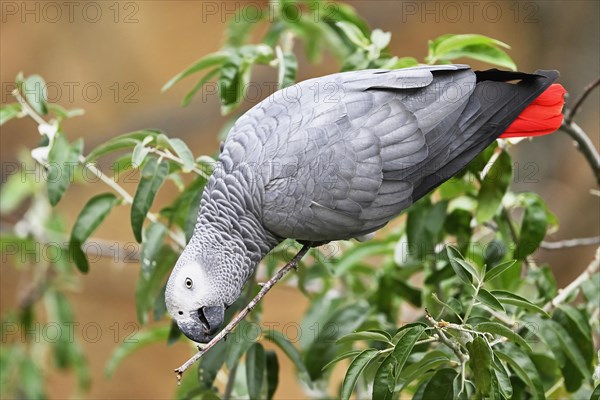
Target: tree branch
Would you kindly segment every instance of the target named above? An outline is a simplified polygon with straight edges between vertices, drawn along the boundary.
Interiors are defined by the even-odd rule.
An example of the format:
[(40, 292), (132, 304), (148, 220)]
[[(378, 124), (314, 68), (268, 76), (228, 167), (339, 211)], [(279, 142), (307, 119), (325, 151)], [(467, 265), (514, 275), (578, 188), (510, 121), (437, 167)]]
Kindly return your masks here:
[(595, 257), (584, 271), (568, 285), (564, 288), (559, 290), (559, 294), (546, 304), (543, 308), (546, 312), (550, 311), (557, 307), (561, 304), (576, 290), (595, 273), (598, 271), (600, 263), (600, 246), (596, 251)]
[(469, 360), (469, 356), (461, 351), (459, 345), (456, 343), (451, 341), (446, 335), (443, 330), (444, 326), (443, 327), (444, 322), (440, 323), (434, 319), (426, 308), (425, 313), (426, 319), (431, 323), (437, 334), (440, 342), (444, 344), (453, 351), (461, 363), (465, 363)]
[(560, 129), (569, 135), (575, 142), (580, 152), (584, 155), (594, 174), (598, 185), (600, 185), (600, 157), (597, 151), (589, 137), (574, 121), (577, 112), (592, 90), (600, 85), (600, 76), (594, 81), (593, 81), (584, 88), (582, 93), (576, 101), (573, 107), (569, 110), (565, 111), (565, 117), (561, 126)]
[(539, 247), (548, 250), (556, 250), (575, 247), (584, 246), (596, 245), (600, 244), (600, 236), (596, 236), (594, 237), (576, 238), (552, 242), (544, 241), (543, 240)]
[(305, 244), (292, 259), (273, 276), (273, 277), (263, 284), (261, 289), (258, 294), (254, 297), (246, 307), (242, 309), (236, 317), (220, 332), (204, 346), (200, 350), (200, 345), (198, 352), (182, 365), (174, 370), (176, 374), (178, 382), (179, 383), (184, 372), (198, 360), (217, 343), (226, 337), (249, 313), (261, 300), (274, 285), (293, 269), (297, 269), (299, 262), (312, 246), (309, 244)]
[(579, 150), (584, 156), (590, 166), (598, 184), (600, 185), (600, 157), (592, 142), (585, 132), (574, 122), (569, 122), (563, 121), (560, 129), (569, 135), (576, 143), (576, 145)]
[(600, 85), (600, 76), (594, 81), (590, 82), (583, 90), (582, 94), (579, 97), (575, 102), (574, 106), (567, 112), (565, 118), (568, 124), (572, 122), (578, 110), (583, 103), (583, 102), (591, 92), (595, 88)]

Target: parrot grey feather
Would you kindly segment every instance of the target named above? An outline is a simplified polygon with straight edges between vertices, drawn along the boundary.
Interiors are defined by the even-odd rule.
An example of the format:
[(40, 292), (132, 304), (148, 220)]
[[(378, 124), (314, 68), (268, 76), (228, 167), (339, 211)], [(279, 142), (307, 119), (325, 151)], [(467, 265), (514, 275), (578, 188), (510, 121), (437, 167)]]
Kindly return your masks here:
[[(371, 70), (346, 72), (308, 80), (276, 92), (241, 116), (231, 129), (223, 146), (217, 165), (204, 190), (194, 235), (182, 253), (169, 279), (165, 295), (168, 310), (185, 333), (194, 340), (203, 341), (215, 332), (214, 325), (222, 322), (223, 310), (237, 299), (244, 285), (262, 258), (285, 238), (314, 243), (353, 238), (366, 239), (414, 202), (457, 173), (499, 136), (519, 114), (558, 77), (556, 71), (538, 71), (534, 74), (497, 71), (474, 72), (466, 65), (418, 66), (400, 70)], [(521, 80), (515, 84), (506, 81)]]

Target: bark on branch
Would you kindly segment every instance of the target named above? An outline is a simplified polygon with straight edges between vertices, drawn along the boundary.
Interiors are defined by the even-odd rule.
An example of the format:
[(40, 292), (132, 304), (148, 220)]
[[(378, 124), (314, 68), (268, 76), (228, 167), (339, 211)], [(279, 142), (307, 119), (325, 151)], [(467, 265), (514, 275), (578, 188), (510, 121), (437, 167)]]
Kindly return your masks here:
[(591, 92), (594, 89), (600, 85), (600, 77), (599, 77), (584, 88), (583, 92), (575, 102), (573, 107), (565, 112), (565, 118), (560, 128), (563, 131), (569, 135), (574, 140), (579, 151), (584, 155), (594, 174), (597, 183), (600, 187), (600, 157), (597, 150), (589, 137), (573, 120), (578, 110)]

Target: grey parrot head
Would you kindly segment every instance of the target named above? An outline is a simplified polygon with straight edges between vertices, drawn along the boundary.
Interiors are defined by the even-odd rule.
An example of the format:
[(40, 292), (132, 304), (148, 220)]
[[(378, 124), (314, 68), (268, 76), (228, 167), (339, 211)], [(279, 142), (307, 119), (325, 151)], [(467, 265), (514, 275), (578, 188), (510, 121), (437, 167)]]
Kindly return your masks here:
[(220, 256), (219, 251), (207, 251), (191, 242), (184, 250), (177, 262), (168, 280), (165, 295), (165, 301), (168, 312), (177, 324), (180, 330), (190, 339), (199, 343), (207, 343), (213, 338), (223, 325), (225, 309), (239, 296), (243, 283), (232, 282), (231, 269), (227, 264), (224, 257)]

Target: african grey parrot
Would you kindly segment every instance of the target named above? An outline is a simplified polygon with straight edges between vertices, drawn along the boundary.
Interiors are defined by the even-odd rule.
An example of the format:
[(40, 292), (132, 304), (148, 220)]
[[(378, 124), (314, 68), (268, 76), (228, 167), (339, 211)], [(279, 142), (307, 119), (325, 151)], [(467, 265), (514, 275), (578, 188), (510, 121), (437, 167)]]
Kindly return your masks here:
[(274, 93), (241, 116), (231, 129), (224, 144), (215, 169), (204, 190), (194, 234), (175, 265), (167, 284), (165, 298), (168, 311), (185, 335), (196, 342), (207, 343), (223, 325), (224, 310), (236, 300), (261, 259), (286, 237), (311, 244), (361, 237), (375, 232), (417, 200), (457, 173), (498, 137), (539, 135), (555, 131), (561, 123), (564, 88), (552, 84), (558, 77), (557, 71), (538, 71), (534, 74), (494, 70), (474, 71), (465, 65), (441, 65), (392, 70), (368, 70), (339, 73), (305, 81)]

